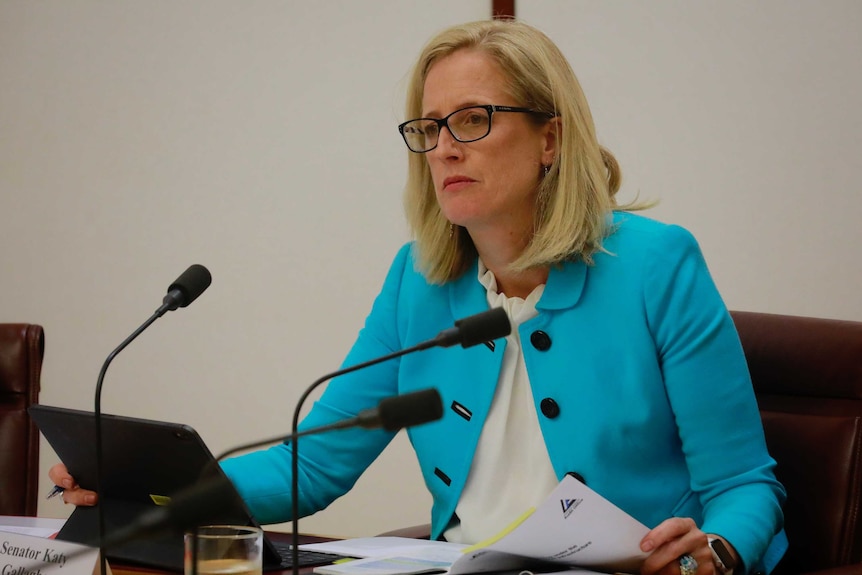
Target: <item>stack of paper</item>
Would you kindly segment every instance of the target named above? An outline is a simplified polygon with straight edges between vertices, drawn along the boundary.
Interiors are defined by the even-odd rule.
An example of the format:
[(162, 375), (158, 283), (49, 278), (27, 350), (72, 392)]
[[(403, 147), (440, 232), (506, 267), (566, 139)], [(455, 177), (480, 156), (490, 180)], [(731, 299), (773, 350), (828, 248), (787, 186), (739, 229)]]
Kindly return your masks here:
[(566, 570), (569, 574), (585, 569), (601, 573), (636, 573), (646, 556), (639, 548), (639, 543), (649, 529), (573, 477), (567, 475), (539, 508), (529, 511), (513, 524), (491, 539), (470, 547), (451, 543), (387, 537), (362, 538), (308, 545), (302, 547), (360, 558), (356, 560), (315, 568), (314, 572), (324, 575), (389, 575), (438, 572), (460, 575), (501, 571), (526, 570), (543, 573)]

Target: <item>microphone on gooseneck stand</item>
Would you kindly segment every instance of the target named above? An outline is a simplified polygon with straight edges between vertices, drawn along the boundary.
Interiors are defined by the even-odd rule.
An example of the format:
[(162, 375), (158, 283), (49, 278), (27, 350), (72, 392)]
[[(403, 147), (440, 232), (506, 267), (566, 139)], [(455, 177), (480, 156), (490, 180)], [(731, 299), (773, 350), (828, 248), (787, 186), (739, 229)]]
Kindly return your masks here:
[(211, 522), (230, 506), (237, 493), (231, 482), (218, 468), (218, 462), (233, 454), (271, 444), (294, 440), (298, 437), (353, 427), (370, 429), (381, 428), (392, 431), (441, 419), (443, 412), (442, 401), (437, 389), (425, 389), (419, 391), (386, 398), (380, 401), (377, 407), (364, 410), (355, 416), (325, 425), (306, 429), (286, 437), (282, 435), (237, 446), (219, 454), (201, 473), (201, 480), (191, 486), (172, 495), (169, 505), (158, 506), (138, 516), (134, 522), (114, 531), (105, 540), (106, 548), (119, 545), (146, 535), (170, 531), (181, 532)]
[(304, 402), (313, 390), (323, 383), (333, 378), (384, 362), (404, 355), (434, 347), (449, 347), (459, 344), (465, 348), (507, 336), (511, 333), (511, 325), (507, 314), (503, 308), (494, 308), (488, 311), (476, 314), (456, 321), (454, 327), (442, 331), (435, 337), (408, 348), (324, 375), (309, 386), (302, 394), (295, 408), (292, 421), (291, 478), (292, 518), (292, 575), (299, 575), (298, 489), (298, 425), (300, 412)]
[[(101, 369), (96, 386), (94, 411), (96, 459), (96, 491), (101, 501), (103, 494), (101, 486), (103, 473), (102, 447), (101, 408), (101, 392), (105, 375), (109, 365), (117, 355), (154, 322), (168, 311), (172, 311), (180, 307), (186, 307), (208, 288), (211, 283), (211, 275), (207, 268), (195, 263), (179, 276), (175, 282), (170, 285), (161, 305), (152, 316), (128, 337), (114, 350), (107, 357)], [(104, 514), (104, 500), (97, 507), (101, 573), (105, 575), (106, 567), (105, 548), (103, 544), (105, 537)]]

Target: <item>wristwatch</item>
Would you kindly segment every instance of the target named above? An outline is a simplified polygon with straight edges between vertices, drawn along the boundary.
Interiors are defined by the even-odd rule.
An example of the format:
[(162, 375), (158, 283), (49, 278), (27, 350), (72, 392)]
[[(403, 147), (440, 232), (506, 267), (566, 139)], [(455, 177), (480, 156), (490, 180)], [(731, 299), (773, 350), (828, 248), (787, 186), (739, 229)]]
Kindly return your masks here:
[(720, 538), (709, 537), (708, 541), (713, 557), (714, 562), (718, 572), (724, 575), (732, 575), (736, 567), (736, 562), (724, 543)]

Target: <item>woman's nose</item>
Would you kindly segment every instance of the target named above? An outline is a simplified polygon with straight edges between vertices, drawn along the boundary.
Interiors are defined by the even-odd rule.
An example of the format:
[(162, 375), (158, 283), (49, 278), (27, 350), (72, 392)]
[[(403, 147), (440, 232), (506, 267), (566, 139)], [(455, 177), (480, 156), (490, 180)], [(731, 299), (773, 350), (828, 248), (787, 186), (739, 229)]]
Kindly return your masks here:
[(448, 127), (446, 126), (439, 131), (437, 146), (432, 152), (437, 152), (442, 156), (447, 157), (456, 156), (460, 156), (461, 150), (461, 142), (455, 139)]

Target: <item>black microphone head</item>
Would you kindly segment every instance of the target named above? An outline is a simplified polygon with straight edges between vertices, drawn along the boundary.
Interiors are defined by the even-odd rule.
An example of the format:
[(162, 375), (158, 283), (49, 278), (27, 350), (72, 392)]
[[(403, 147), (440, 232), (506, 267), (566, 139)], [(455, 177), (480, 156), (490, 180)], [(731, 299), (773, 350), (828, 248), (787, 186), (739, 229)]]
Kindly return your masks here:
[(377, 410), (380, 426), (388, 431), (396, 431), (405, 427), (409, 427), (441, 419), (443, 412), (442, 400), (439, 393), (436, 389), (430, 388), (384, 399), (378, 405)]
[(511, 324), (505, 309), (499, 307), (455, 321), (455, 325), (458, 330), (461, 347), (466, 348), (507, 336), (511, 333)]
[(212, 280), (211, 275), (208, 269), (202, 265), (198, 264), (194, 264), (179, 276), (176, 281), (169, 286), (168, 293), (164, 299), (164, 303), (169, 305), (172, 311), (178, 307), (186, 307), (205, 291), (210, 285)]

